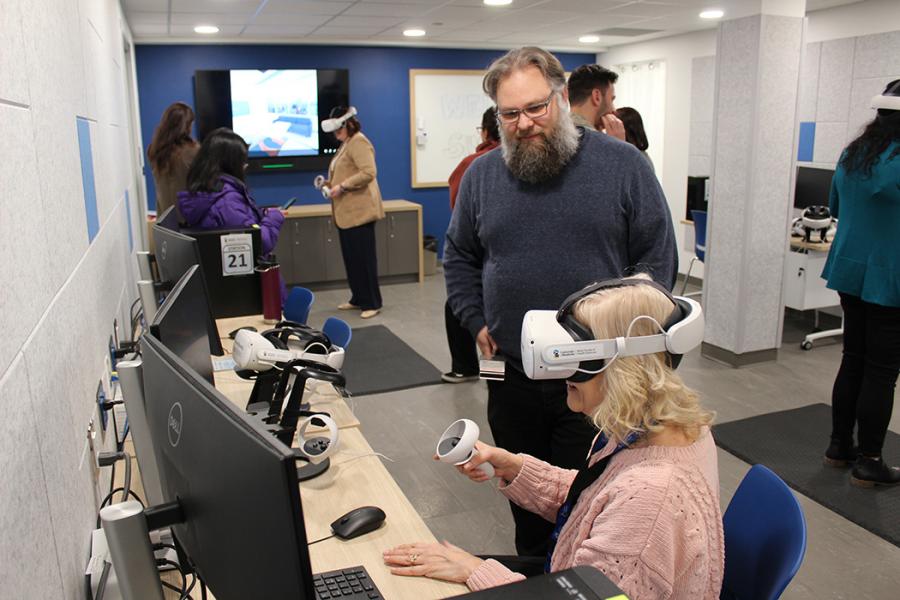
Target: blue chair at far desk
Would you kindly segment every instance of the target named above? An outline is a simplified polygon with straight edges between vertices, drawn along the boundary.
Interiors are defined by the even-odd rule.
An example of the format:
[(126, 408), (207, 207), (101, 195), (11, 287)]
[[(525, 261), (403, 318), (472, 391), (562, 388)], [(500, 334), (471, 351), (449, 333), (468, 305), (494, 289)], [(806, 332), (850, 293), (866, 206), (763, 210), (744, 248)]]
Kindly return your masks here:
[(291, 289), (285, 303), (283, 310), (284, 318), (289, 321), (303, 324), (307, 323), (308, 318), (311, 307), (315, 299), (314, 293), (308, 289), (300, 286), (296, 286)]
[[(684, 296), (691, 271), (694, 263), (699, 260), (702, 264), (705, 260), (706, 246), (707, 212), (704, 211), (692, 210), (691, 213), (694, 225), (695, 235), (695, 255), (691, 260), (689, 267), (684, 279), (684, 282), (680, 296)], [(688, 295), (697, 295), (703, 292), (693, 292)]]
[(807, 538), (806, 521), (799, 502), (785, 483), (774, 473), (763, 465), (756, 464), (752, 467), (738, 487), (723, 517), (724, 527), (725, 559), (724, 578), (720, 599), (725, 600), (774, 600), (779, 598), (800, 567), (805, 553)]
[(323, 323), (322, 331), (329, 339), (333, 345), (346, 349), (348, 347), (352, 337), (352, 331), (350, 325), (341, 319), (336, 317), (330, 317)]

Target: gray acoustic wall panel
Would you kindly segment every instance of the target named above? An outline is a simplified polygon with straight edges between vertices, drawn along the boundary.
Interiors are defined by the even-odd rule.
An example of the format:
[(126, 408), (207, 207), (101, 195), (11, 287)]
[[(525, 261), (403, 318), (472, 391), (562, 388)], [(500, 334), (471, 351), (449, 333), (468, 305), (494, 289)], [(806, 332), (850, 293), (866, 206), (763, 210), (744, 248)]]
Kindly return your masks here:
[(847, 131), (847, 122), (818, 122), (816, 127), (813, 156), (813, 162), (818, 163), (836, 163), (845, 144)]
[(0, 529), (3, 533), (0, 543), (0, 578), (2, 582), (4, 598), (63, 598), (63, 589), (56, 558), (55, 538), (51, 520), (43, 466), (36, 435), (37, 427), (23, 356), (18, 355), (0, 379), (0, 406), (4, 414), (0, 422), (0, 471), (4, 479), (0, 492)]
[(855, 38), (848, 38), (822, 42), (818, 84), (816, 122), (846, 122), (849, 110), (850, 90), (850, 83), (852, 79)]
[(822, 42), (806, 44), (802, 59), (799, 98), (798, 120), (802, 122), (816, 121), (816, 106), (818, 95), (819, 71)]
[(691, 79), (691, 97), (689, 155), (688, 174), (694, 176), (708, 176), (710, 172), (710, 161), (712, 141), (712, 125), (715, 96), (715, 56), (696, 57), (692, 60)]
[(6, 101), (25, 105), (29, 103), (28, 78), (26, 69), (24, 36), (22, 29), (22, 16), (19, 4), (13, 4), (9, 6), (4, 2), (3, 8), (0, 12), (0, 46), (3, 50), (2, 68), (0, 68), (0, 98)]
[(857, 41), (853, 73), (854, 77), (859, 79), (882, 77), (893, 74), (895, 78), (900, 76), (900, 31), (858, 37)]
[(799, 83), (803, 21), (799, 18), (767, 15), (759, 15), (721, 23), (718, 36), (713, 191), (708, 229), (708, 250), (704, 288), (704, 305), (707, 317), (706, 342), (735, 354), (740, 354), (777, 347), (780, 336), (779, 306), (781, 297), (782, 269), (786, 245), (797, 97)]

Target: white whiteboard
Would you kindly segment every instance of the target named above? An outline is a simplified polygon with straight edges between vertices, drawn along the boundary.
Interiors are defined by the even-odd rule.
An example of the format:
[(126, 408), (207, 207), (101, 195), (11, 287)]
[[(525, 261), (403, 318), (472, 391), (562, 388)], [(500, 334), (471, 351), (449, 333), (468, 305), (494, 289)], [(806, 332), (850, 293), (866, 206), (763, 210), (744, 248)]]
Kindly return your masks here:
[[(481, 139), (476, 127), (480, 126), (483, 113), (493, 103), (482, 89), (483, 70), (429, 70), (411, 69), (409, 77), (410, 95), (410, 119), (412, 188), (447, 186), (448, 177), (464, 157), (474, 152)], [(423, 142), (420, 133), (425, 133)]]

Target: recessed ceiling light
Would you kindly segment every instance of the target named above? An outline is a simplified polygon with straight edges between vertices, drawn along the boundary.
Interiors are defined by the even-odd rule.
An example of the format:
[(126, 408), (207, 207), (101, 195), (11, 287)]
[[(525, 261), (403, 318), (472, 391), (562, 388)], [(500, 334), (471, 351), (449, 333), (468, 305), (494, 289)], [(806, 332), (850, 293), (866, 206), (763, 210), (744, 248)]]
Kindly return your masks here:
[(711, 9), (702, 11), (699, 15), (701, 19), (721, 19), (724, 15), (724, 11), (717, 9)]
[(198, 25), (194, 27), (194, 31), (199, 34), (214, 34), (219, 32), (219, 28), (214, 25)]
[(503, 6), (512, 4), (513, 0), (483, 0), (483, 4), (490, 6)]
[(420, 37), (426, 35), (426, 30), (420, 29), (412, 28), (414, 29), (407, 29), (403, 31), (403, 35), (409, 37)]
[(599, 42), (600, 38), (598, 35), (584, 35), (579, 37), (579, 42), (587, 44), (591, 44)]

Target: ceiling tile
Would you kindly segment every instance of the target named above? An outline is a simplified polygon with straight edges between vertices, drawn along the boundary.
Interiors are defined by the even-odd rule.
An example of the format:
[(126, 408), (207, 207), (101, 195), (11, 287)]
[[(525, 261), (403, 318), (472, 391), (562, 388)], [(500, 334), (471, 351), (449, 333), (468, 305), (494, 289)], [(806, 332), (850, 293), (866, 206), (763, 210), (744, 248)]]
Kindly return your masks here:
[(582, 14), (587, 13), (589, 14), (612, 8), (626, 4), (628, 0), (549, 0), (540, 4), (540, 8), (544, 10), (554, 10), (570, 12), (574, 12)]
[(368, 17), (338, 16), (329, 21), (329, 26), (340, 27), (379, 27), (382, 29), (397, 25), (404, 19), (396, 17), (376, 17), (372, 16)]
[(681, 8), (669, 5), (655, 4), (646, 4), (638, 2), (633, 2), (622, 6), (603, 10), (602, 12), (606, 12), (616, 15), (626, 15), (638, 17), (650, 18), (665, 17), (681, 11), (689, 10), (693, 13), (693, 7), (689, 8)]
[(160, 12), (168, 12), (168, 0), (124, 0), (123, 4), (125, 11), (146, 11), (151, 12), (155, 11)]
[(347, 9), (343, 14), (349, 16), (385, 16), (405, 18), (408, 17), (418, 17), (436, 8), (431, 4), (379, 3), (359, 2)]
[(260, 14), (252, 21), (251, 25), (261, 25), (265, 26), (282, 25), (294, 27), (298, 27), (308, 26), (314, 28), (324, 24), (331, 20), (332, 16), (322, 15), (309, 15), (294, 13), (289, 14)]
[(166, 24), (130, 23), (129, 21), (129, 25), (133, 34), (136, 38), (153, 36), (155, 37), (168, 35), (168, 27)]
[(136, 11), (128, 13), (127, 20), (130, 25), (141, 24), (168, 24), (168, 14), (165, 12), (139, 12)]
[(327, 25), (320, 27), (314, 31), (314, 36), (330, 36), (334, 37), (368, 39), (370, 36), (380, 32), (386, 28), (380, 27), (340, 27)]
[(513, 23), (517, 28), (522, 29), (529, 27), (538, 27), (544, 25), (575, 21), (579, 20), (579, 16), (570, 13), (559, 11), (548, 11), (533, 9), (516, 11), (508, 16), (501, 19)]
[(301, 13), (311, 15), (336, 15), (353, 5), (353, 1), (334, 1), (328, 0), (308, 1), (286, 0), (269, 0), (265, 5), (260, 13), (261, 14), (269, 13), (276, 14)]
[(368, 4), (383, 4), (387, 3), (410, 4), (415, 4), (438, 5), (447, 2), (447, 0), (359, 0), (360, 2)]
[(171, 23), (174, 25), (188, 25), (192, 27), (199, 24), (211, 24), (221, 27), (225, 25), (237, 25), (242, 26), (246, 24), (249, 18), (247, 15), (235, 14), (193, 13), (177, 13), (173, 12), (171, 15)]
[(198, 13), (224, 13), (245, 14), (250, 15), (254, 14), (259, 7), (261, 0), (171, 0), (171, 12)]
[(243, 32), (242, 37), (251, 37), (263, 40), (268, 37), (281, 38), (304, 37), (316, 29), (315, 26), (306, 27), (301, 25), (262, 25), (254, 24), (247, 27)]

